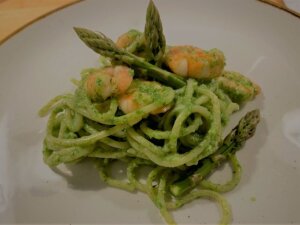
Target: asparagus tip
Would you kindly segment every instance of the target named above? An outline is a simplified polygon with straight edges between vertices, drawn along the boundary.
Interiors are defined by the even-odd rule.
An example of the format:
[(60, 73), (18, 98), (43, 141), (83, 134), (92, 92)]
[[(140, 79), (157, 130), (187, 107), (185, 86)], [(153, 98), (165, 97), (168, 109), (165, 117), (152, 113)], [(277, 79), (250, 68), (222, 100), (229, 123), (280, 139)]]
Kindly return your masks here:
[(79, 35), (79, 33), (85, 28), (77, 27), (73, 27), (73, 28), (77, 35)]

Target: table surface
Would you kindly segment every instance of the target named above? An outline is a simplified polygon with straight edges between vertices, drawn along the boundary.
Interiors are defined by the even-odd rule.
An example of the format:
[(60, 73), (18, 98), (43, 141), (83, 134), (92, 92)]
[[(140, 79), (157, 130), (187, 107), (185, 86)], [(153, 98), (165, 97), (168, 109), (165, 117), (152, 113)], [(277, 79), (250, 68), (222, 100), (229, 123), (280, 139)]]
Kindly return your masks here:
[(70, 5), (80, 1), (81, 0), (0, 0), (0, 44), (16, 33), (21, 30), (28, 25), (41, 18), (51, 13)]
[[(70, 5), (82, 0), (0, 0), (0, 44), (16, 33), (35, 21), (51, 13)], [(282, 0), (259, 0), (262, 1), (272, 3), (278, 6), (286, 6)], [(285, 3), (288, 3), (288, 5), (292, 5), (296, 3), (300, 6), (300, 0), (285, 0)]]

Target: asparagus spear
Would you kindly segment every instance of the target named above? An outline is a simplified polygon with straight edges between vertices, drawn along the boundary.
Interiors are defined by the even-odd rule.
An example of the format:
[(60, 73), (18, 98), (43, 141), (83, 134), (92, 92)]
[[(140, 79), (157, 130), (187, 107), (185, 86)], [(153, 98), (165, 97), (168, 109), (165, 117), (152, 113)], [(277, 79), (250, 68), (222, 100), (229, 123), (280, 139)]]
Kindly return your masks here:
[(148, 56), (149, 54), (150, 60), (155, 60), (153, 61), (157, 64), (155, 65), (161, 65), (164, 55), (166, 46), (166, 42), (165, 37), (163, 33), (163, 29), (162, 24), (159, 13), (157, 9), (152, 0), (150, 0), (147, 10), (146, 18), (146, 22), (144, 30), (145, 43), (146, 47), (146, 52)]
[(243, 146), (247, 139), (251, 138), (254, 135), (256, 127), (260, 119), (259, 110), (254, 110), (249, 112), (241, 119), (236, 127), (228, 134), (219, 148), (214, 154), (204, 159), (202, 163), (200, 168), (198, 169), (191, 175), (185, 179), (176, 182), (170, 186), (171, 193), (175, 196), (179, 196), (189, 190), (193, 188), (203, 180), (206, 176), (223, 163), (232, 155), (234, 154)]
[(83, 28), (75, 27), (74, 29), (77, 34), (82, 41), (90, 48), (97, 53), (101, 54), (102, 56), (109, 57), (113, 59), (119, 60), (127, 64), (136, 66), (140, 68), (146, 69), (148, 71), (147, 75), (164, 83), (165, 84), (175, 88), (183, 87), (186, 83), (182, 78), (177, 75), (162, 69), (157, 66), (151, 64), (147, 62), (142, 58), (132, 54), (123, 49), (118, 48), (113, 41), (100, 32), (96, 33), (90, 30)]

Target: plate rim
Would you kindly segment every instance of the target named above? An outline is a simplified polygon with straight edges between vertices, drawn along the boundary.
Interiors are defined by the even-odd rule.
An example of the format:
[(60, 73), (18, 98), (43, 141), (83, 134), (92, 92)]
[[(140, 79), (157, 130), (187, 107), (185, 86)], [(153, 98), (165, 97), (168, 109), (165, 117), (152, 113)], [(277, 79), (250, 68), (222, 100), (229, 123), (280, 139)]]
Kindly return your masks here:
[[(14, 36), (22, 31), (28, 27), (36, 22), (41, 20), (55, 13), (71, 6), (77, 4), (81, 2), (84, 2), (84, 0), (74, 0), (73, 2), (69, 2), (67, 3), (42, 14), (23, 24), (13, 31), (5, 36), (4, 37), (2, 40), (0, 38), (0, 46), (6, 42)], [(264, 0), (257, 0), (257, 2), (259, 2), (265, 5), (274, 6), (271, 8), (276, 9), (278, 9), (285, 12), (290, 15), (296, 18), (299, 18), (300, 20), (300, 13), (297, 12), (289, 8), (285, 7), (281, 7), (277, 4), (273, 3), (272, 1)]]

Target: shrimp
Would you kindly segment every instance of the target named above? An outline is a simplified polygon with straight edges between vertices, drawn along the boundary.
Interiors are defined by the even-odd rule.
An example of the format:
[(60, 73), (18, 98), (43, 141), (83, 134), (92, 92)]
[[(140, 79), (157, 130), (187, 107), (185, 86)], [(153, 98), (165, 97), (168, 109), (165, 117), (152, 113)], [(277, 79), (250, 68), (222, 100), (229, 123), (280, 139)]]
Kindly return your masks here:
[(117, 39), (116, 43), (117, 47), (126, 49), (128, 51), (132, 53), (137, 52), (144, 44), (143, 33), (140, 32), (140, 31), (133, 29), (132, 29), (127, 32), (123, 34)]
[(86, 91), (88, 96), (94, 101), (101, 100), (105, 100), (109, 97), (119, 95), (123, 93), (128, 89), (132, 82), (133, 78), (133, 70), (125, 66), (117, 66), (113, 67), (108, 67), (101, 69), (93, 71), (87, 76), (84, 83), (84, 87)]
[(199, 48), (192, 46), (187, 45), (185, 46), (177, 46), (169, 47), (167, 50), (164, 63), (175, 73), (184, 77), (189, 77), (197, 79), (209, 79), (220, 76), (222, 72), (225, 65), (225, 59), (224, 55), (220, 50), (216, 49), (212, 49), (209, 51), (205, 51)]
[(231, 100), (237, 103), (242, 103), (251, 100), (257, 95), (261, 92), (261, 88), (255, 83), (246, 77), (241, 74), (237, 72), (229, 71), (223, 71), (225, 72), (221, 76), (216, 79), (218, 83), (220, 88), (224, 90), (229, 96)]
[[(159, 102), (164, 100), (162, 100), (166, 94), (166, 89), (170, 89), (170, 88), (162, 86), (162, 85), (156, 82), (150, 81), (134, 80), (132, 84), (128, 90), (124, 94), (120, 95), (118, 100), (119, 108), (126, 114), (137, 110), (141, 108), (154, 102)], [(171, 104), (163, 105), (164, 106), (160, 106), (156, 109), (151, 112), (152, 115), (162, 113), (167, 111), (171, 108)]]

